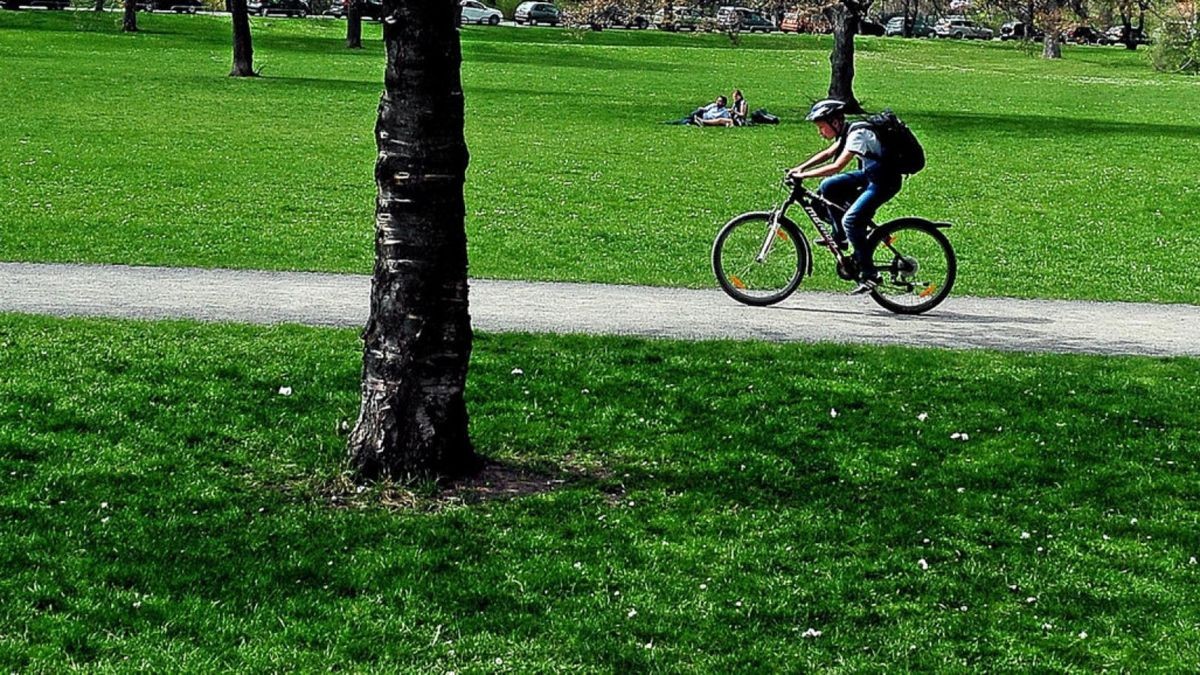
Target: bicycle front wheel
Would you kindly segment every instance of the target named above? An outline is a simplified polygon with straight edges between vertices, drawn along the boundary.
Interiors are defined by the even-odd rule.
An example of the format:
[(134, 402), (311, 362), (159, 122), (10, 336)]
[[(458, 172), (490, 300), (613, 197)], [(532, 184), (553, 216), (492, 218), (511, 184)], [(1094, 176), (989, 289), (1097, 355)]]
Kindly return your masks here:
[(880, 305), (893, 312), (903, 314), (920, 314), (937, 306), (948, 296), (956, 279), (957, 265), (956, 256), (948, 239), (940, 229), (928, 221), (910, 218), (883, 224), (872, 236), (872, 261), (881, 278), (881, 282), (872, 293), (872, 298)]
[(713, 246), (712, 259), (714, 273), (722, 289), (734, 299), (747, 305), (764, 306), (778, 303), (793, 293), (802, 281), (807, 261), (807, 249), (802, 240), (803, 235), (793, 222), (780, 218), (780, 228), (771, 235), (771, 213), (757, 212), (741, 215), (727, 223), (719, 232)]

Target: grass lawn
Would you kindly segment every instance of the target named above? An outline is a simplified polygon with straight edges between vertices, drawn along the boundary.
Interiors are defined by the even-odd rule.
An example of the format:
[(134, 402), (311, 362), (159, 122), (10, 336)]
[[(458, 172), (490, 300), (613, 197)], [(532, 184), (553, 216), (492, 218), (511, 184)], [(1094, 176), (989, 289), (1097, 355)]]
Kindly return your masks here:
[[(228, 25), (219, 17), (140, 16), (141, 34), (120, 35), (115, 14), (0, 12), (0, 108), (9, 111), (0, 140), (0, 259), (370, 272), (375, 108), (382, 85), (383, 57), (376, 24), (367, 24), (368, 49), (353, 53), (343, 48), (344, 24), (334, 21), (254, 20), (256, 61), (267, 77), (252, 81), (231, 81)], [(807, 36), (747, 36), (735, 50), (723, 36), (611, 31), (580, 34), (555, 29), (463, 29), (471, 168), (468, 189), (472, 274), (479, 277), (570, 280), (712, 287), (707, 253), (717, 227), (738, 212), (766, 207), (782, 195), (776, 183), (782, 172), (821, 146), (802, 114), (827, 86), (829, 40)], [(916, 128), (927, 145), (932, 165), (913, 180), (885, 215), (920, 214), (957, 223), (951, 234), (961, 256), (958, 294), (1200, 302), (1192, 269), (1200, 251), (1192, 220), (1200, 207), (1193, 167), (1200, 165), (1200, 82), (1152, 73), (1142, 54), (1102, 48), (1068, 48), (1063, 62), (1045, 62), (1008, 45), (860, 39), (856, 89), (870, 107), (894, 106)], [(784, 120), (777, 128), (702, 130), (660, 124), (733, 87), (745, 89), (752, 107), (766, 106)], [(841, 288), (826, 263), (811, 286)]]
[[(1200, 489), (1196, 484), (1200, 361), (1003, 355), (981, 352), (481, 335), (468, 388), (474, 440), (482, 454), (565, 481), (551, 491), (504, 500), (432, 501), (429, 491), (356, 494), (337, 505), (328, 496), (357, 407), (358, 341), (354, 331), (44, 319), (9, 315), (0, 322), (0, 665), (6, 671), (49, 672), (75, 668), (166, 671), (355, 669), (468, 672), (873, 670), (884, 667), (1191, 671), (1200, 660), (1196, 602)], [(395, 500), (415, 501), (417, 507), (388, 509)]]

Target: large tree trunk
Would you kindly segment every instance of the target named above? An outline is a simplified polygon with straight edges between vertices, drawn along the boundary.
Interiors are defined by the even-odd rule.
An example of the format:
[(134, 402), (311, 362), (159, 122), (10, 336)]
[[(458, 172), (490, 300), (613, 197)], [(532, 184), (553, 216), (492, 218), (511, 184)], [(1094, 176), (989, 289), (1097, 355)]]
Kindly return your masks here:
[(834, 45), (830, 56), (831, 68), (831, 78), (828, 93), (829, 98), (840, 100), (847, 104), (847, 112), (854, 113), (861, 112), (861, 107), (853, 92), (853, 81), (855, 72), (854, 59), (854, 37), (857, 32), (859, 23), (859, 14), (844, 3), (839, 2), (829, 6), (825, 11), (826, 16), (830, 21), (834, 30)]
[(229, 0), (228, 4), (231, 12), (233, 29), (233, 65), (230, 73), (230, 77), (253, 77), (257, 75), (253, 69), (253, 51), (250, 27), (247, 8), (247, 0)]
[(348, 441), (349, 465), (359, 479), (462, 475), (478, 469), (478, 460), (470, 443), (464, 392), (472, 341), (468, 304), (467, 259), (463, 189), (468, 158), (464, 135), (464, 101), (461, 83), (461, 52), (457, 26), (459, 7), (457, 0), (385, 0), (383, 29), (387, 60), (384, 92), (378, 109), (376, 178), (375, 261), (368, 323), (363, 332), (364, 347), (360, 415)]
[(136, 10), (136, 0), (125, 0), (122, 27), (122, 32), (138, 32)]
[(349, 0), (346, 7), (347, 25), (347, 34), (346, 38), (347, 48), (354, 49), (359, 49), (363, 48), (362, 39), (362, 16), (360, 0)]

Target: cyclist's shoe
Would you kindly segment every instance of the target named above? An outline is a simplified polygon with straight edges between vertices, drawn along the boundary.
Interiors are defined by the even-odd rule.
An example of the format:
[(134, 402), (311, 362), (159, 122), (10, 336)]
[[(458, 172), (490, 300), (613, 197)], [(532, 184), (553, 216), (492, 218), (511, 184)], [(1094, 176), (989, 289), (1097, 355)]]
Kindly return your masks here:
[(852, 295), (860, 295), (868, 293), (874, 290), (882, 281), (878, 275), (873, 277), (862, 279), (859, 283), (850, 293)]
[[(833, 242), (840, 251), (847, 251), (849, 248), (849, 244), (847, 240), (834, 237)], [(820, 237), (813, 241), (815, 245), (822, 246), (829, 246), (829, 240), (824, 237)]]

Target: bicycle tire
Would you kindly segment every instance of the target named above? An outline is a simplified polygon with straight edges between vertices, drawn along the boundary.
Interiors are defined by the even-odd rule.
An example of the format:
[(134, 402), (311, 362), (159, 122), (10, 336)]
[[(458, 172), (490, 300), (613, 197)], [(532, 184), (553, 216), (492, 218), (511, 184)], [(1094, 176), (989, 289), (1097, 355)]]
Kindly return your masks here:
[(737, 216), (722, 227), (714, 241), (711, 257), (714, 275), (723, 291), (738, 302), (753, 306), (768, 306), (784, 300), (797, 289), (809, 267), (810, 251), (807, 241), (797, 225), (785, 217), (780, 219), (780, 232), (770, 249), (770, 262), (756, 260), (768, 231), (771, 214), (767, 212), (751, 212)]
[(894, 313), (912, 315), (924, 313), (941, 304), (952, 290), (957, 274), (957, 259), (952, 245), (940, 227), (929, 221), (917, 218), (904, 218), (883, 224), (872, 233), (869, 243), (872, 260), (883, 279), (870, 295), (877, 304)]

